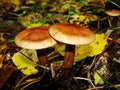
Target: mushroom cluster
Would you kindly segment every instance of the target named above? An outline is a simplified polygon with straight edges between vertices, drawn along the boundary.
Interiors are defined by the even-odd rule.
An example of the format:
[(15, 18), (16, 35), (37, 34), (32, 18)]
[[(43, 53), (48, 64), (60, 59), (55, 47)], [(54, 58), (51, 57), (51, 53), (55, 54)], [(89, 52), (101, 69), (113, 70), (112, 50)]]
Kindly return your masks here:
[(48, 60), (46, 56), (45, 49), (53, 46), (58, 42), (64, 43), (66, 44), (65, 53), (64, 59), (63, 66), (65, 69), (71, 69), (73, 64), (75, 53), (75, 45), (83, 45), (88, 44), (94, 41), (95, 39), (95, 34), (89, 29), (85, 27), (76, 25), (75, 24), (65, 23), (58, 23), (53, 25), (49, 28), (50, 27), (42, 27), (44, 26), (39, 27), (26, 29), (19, 33), (15, 38), (15, 43), (19, 46), (23, 48), (30, 49), (37, 49), (37, 53), (39, 61), (41, 65), (46, 66), (48, 64)]

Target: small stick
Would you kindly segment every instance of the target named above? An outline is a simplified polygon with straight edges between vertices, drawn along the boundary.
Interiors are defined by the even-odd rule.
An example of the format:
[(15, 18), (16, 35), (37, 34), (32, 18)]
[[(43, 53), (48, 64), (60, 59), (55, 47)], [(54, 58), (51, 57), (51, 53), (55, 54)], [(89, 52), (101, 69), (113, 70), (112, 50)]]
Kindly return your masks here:
[(120, 41), (115, 39), (113, 40), (112, 38), (108, 38), (108, 40), (112, 41), (118, 44), (120, 44)]
[(120, 88), (120, 84), (115, 84), (117, 85), (107, 86), (100, 86), (87, 89), (85, 90), (91, 90), (100, 89), (107, 88), (111, 88), (115, 87), (116, 88)]
[(95, 86), (90, 79), (81, 77), (74, 77), (74, 79), (76, 79), (85, 80), (89, 82), (94, 89), (95, 87)]

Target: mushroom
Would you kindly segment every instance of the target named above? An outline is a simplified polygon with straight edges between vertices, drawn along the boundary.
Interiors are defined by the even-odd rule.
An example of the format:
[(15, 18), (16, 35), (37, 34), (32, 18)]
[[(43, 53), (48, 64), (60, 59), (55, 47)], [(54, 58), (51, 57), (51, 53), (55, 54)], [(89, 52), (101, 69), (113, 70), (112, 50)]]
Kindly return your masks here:
[[(108, 10), (104, 12), (109, 16), (111, 17), (109, 18), (108, 19), (109, 25), (112, 26), (111, 22), (113, 19), (113, 17), (117, 17), (120, 18), (117, 16), (120, 16), (120, 10), (112, 9)], [(109, 19), (110, 19), (110, 20), (109, 21)]]
[(106, 14), (110, 16), (117, 17), (115, 16), (120, 16), (120, 10), (112, 9), (105, 11)]
[(45, 49), (53, 46), (57, 43), (52, 37), (51, 38), (48, 32), (49, 27), (40, 26), (42, 27), (38, 27), (26, 29), (20, 32), (15, 38), (15, 43), (19, 46), (26, 49), (36, 49), (38, 58), (41, 65), (46, 66), (48, 64), (48, 60), (45, 52), (47, 50)]
[(94, 41), (95, 39), (95, 34), (87, 28), (82, 26), (74, 25), (76, 24), (62, 23), (58, 23), (60, 24), (55, 24), (50, 27), (49, 30), (50, 35), (56, 40), (58, 41), (66, 44), (65, 54), (64, 58), (63, 67), (67, 69), (71, 69), (72, 68), (75, 54), (75, 45), (83, 45), (88, 44)]

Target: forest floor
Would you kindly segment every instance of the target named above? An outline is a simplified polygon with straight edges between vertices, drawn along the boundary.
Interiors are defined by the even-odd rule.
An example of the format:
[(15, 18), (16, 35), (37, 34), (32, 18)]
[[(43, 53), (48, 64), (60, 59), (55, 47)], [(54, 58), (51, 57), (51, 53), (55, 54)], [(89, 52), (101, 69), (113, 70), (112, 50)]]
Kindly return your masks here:
[[(0, 2), (0, 59), (0, 90), (120, 90), (120, 0), (98, 0), (96, 3), (96, 0), (56, 0), (12, 0), (4, 0)], [(66, 75), (68, 76), (64, 76), (65, 69), (63, 68), (61, 63), (64, 61), (64, 57), (65, 49), (61, 44), (57, 46), (47, 49), (47, 53), (49, 60), (50, 67), (46, 67), (38, 65), (38, 61), (30, 61), (32, 64), (28, 60), (34, 52), (33, 51), (29, 53), (28, 50), (20, 51), (24, 49), (16, 45), (15, 41), (15, 37), (22, 31), (27, 28), (31, 28), (41, 26), (50, 26), (56, 23), (61, 23), (65, 22), (81, 26), (84, 26), (92, 30), (95, 34), (97, 39), (94, 43), (87, 46), (86, 47), (82, 46), (77, 48), (75, 53), (77, 53), (74, 62), (73, 67), (68, 71), (71, 72)], [(20, 59), (20, 56), (13, 56), (18, 52), (22, 51), (24, 57), (26, 54), (30, 54), (26, 57), (29, 57), (25, 62)], [(109, 10), (117, 10), (117, 15), (109, 15), (106, 11)], [(15, 57), (19, 60), (22, 62), (17, 62), (17, 64), (13, 61), (13, 57)], [(27, 64), (33, 65), (34, 70)], [(37, 73), (31, 74), (35, 70), (37, 70)], [(55, 54), (51, 55), (55, 50)], [(30, 69), (32, 71), (24, 71)], [(57, 50), (56, 47), (61, 47)], [(33, 57), (34, 60), (37, 57)], [(112, 13), (115, 14), (116, 12)], [(92, 47), (89, 46), (92, 45)], [(97, 37), (98, 34), (98, 39)], [(92, 48), (92, 53), (91, 51)]]

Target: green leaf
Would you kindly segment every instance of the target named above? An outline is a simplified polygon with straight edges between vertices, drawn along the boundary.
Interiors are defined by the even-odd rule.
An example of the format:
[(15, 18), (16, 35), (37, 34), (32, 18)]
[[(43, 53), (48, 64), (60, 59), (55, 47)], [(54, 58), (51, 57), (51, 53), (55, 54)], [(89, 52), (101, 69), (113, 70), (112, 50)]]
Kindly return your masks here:
[(54, 14), (53, 13), (49, 13), (48, 12), (47, 17), (52, 17)]
[(100, 84), (98, 85), (103, 85), (104, 83), (104, 81), (103, 80), (97, 72), (95, 72), (94, 75), (94, 84), (96, 85)]
[(104, 12), (104, 9), (100, 8), (98, 8), (94, 10), (98, 13)]
[(45, 24), (46, 20), (46, 18), (41, 18), (39, 21), (40, 23)]
[(79, 0), (79, 3), (85, 5), (86, 5), (92, 0)]
[(65, 4), (62, 6), (63, 7), (61, 8), (66, 10), (70, 8), (70, 4)]

